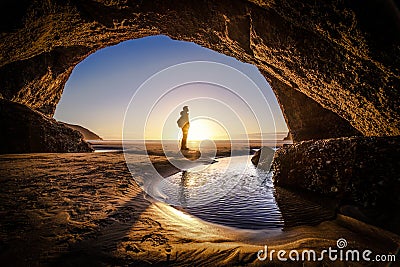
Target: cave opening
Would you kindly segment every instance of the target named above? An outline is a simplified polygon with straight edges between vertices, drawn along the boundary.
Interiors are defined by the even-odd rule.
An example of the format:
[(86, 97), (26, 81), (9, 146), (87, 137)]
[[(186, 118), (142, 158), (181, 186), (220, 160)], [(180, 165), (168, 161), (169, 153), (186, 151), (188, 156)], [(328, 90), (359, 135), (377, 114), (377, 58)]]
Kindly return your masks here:
[[(243, 96), (234, 97), (225, 95), (229, 90), (224, 93), (221, 89), (214, 85), (220, 82), (217, 77), (213, 82), (215, 84), (205, 84), (185, 85), (180, 92), (176, 92), (175, 98), (186, 98), (196, 98), (192, 92), (198, 90), (205, 92), (200, 97), (204, 100), (197, 103), (192, 103), (193, 117), (200, 117), (194, 121), (192, 134), (194, 139), (204, 136), (208, 138), (223, 139), (228, 137), (222, 133), (223, 129), (201, 119), (202, 113), (201, 107), (208, 106), (214, 113), (231, 112), (235, 110), (235, 100), (243, 101), (250, 105), (260, 96), (266, 99), (264, 110), (260, 109), (269, 119), (268, 129), (258, 129), (249, 125), (247, 131), (233, 130), (237, 132), (230, 133), (230, 138), (237, 139), (259, 139), (262, 134), (265, 139), (282, 140), (288, 136), (288, 128), (276, 97), (270, 86), (256, 66), (241, 62), (236, 59), (202, 47), (193, 43), (173, 40), (163, 34), (121, 42), (117, 45), (102, 49), (87, 57), (75, 67), (65, 86), (61, 99), (56, 108), (54, 119), (73, 125), (80, 125), (89, 129), (105, 140), (121, 140), (124, 116), (130, 100), (140, 86), (148, 79), (159, 72), (172, 66), (192, 62), (209, 62), (224, 65), (228, 68), (234, 68), (239, 73), (243, 73), (242, 79), (248, 78), (254, 84), (254, 88), (241, 88)], [(238, 87), (247, 86), (228, 71), (221, 70), (216, 76), (221, 75), (220, 79), (233, 79)], [(211, 98), (225, 103), (232, 110), (220, 108)], [(211, 72), (205, 67), (198, 67), (198, 72)], [(149, 139), (160, 139), (160, 136), (150, 135)], [(182, 65), (181, 73), (185, 75), (185, 67)], [(166, 133), (163, 137), (172, 138), (171, 134)], [(130, 139), (141, 139), (137, 136), (131, 136)], [(207, 132), (212, 127), (215, 133)], [(208, 126), (202, 129), (198, 124)], [(162, 83), (154, 86), (164, 86)], [(198, 79), (203, 75), (199, 73)], [(252, 92), (258, 89), (260, 92)], [(239, 113), (244, 111), (239, 109)], [(145, 116), (149, 114), (141, 114)]]
[[(99, 265), (98, 259), (113, 259), (117, 251), (121, 258), (114, 259), (119, 263), (132, 264), (132, 254), (139, 255), (135, 263), (149, 265), (149, 258), (140, 258), (147, 249), (154, 257), (152, 263), (164, 262), (165, 254), (159, 253), (160, 246), (151, 245), (150, 240), (166, 246), (167, 260), (175, 253), (181, 256), (179, 264), (198, 263), (212, 265), (221, 260), (225, 264), (237, 265), (237, 254), (243, 264), (252, 264), (259, 247), (229, 241), (225, 251), (221, 250), (221, 243), (204, 231), (200, 233), (198, 227), (172, 229), (167, 239), (162, 227), (172, 224), (144, 212), (148, 207), (139, 188), (134, 186), (122, 155), (117, 153), (85, 154), (63, 153), (92, 151), (78, 134), (52, 119), (62, 94), (64, 102), (72, 91), (77, 92), (76, 110), (81, 112), (72, 121), (62, 118), (62, 101), (58, 107), (56, 119), (82, 124), (95, 131), (99, 129), (84, 122), (83, 118), (90, 122), (103, 110), (81, 111), (78, 104), (94, 103), (93, 92), (84, 93), (83, 88), (63, 89), (73, 71), (78, 74), (76, 65), (91, 54), (125, 41), (162, 34), (176, 40), (189, 41), (256, 66), (272, 88), (295, 144), (280, 150), (275, 165), (274, 184), (283, 189), (276, 195), (284, 201), (288, 188), (336, 199), (335, 210), (341, 213), (334, 221), (298, 232), (294, 228), (287, 232), (294, 239), (286, 240), (257, 237), (272, 246), (307, 248), (311, 245), (319, 249), (336, 246), (336, 240), (351, 236), (350, 244), (356, 247), (397, 254), (400, 217), (392, 210), (399, 210), (399, 136), (400, 132), (399, 61), (399, 12), (395, 1), (309, 1), (109, 1), (99, 0), (65, 1), (52, 0), (48, 1), (25, 1), (11, 9), (0, 9), (14, 18), (3, 25), (0, 46), (0, 109), (2, 124), (0, 153), (64, 152), (55, 154), (1, 155), (3, 177), (2, 196), (5, 214), (0, 223), (16, 226), (5, 230), (5, 240), (0, 242), (1, 251), (16, 265), (45, 263), (62, 252), (61, 260), (69, 259), (76, 263), (76, 255), (87, 254), (80, 251), (66, 251), (73, 240), (93, 241), (93, 226), (111, 231), (111, 244), (103, 241), (110, 235), (102, 235), (98, 242), (90, 242), (88, 251), (95, 252), (93, 265)], [(280, 211), (301, 222), (303, 216), (293, 216), (292, 207), (307, 208), (306, 197)], [(98, 89), (99, 104), (106, 112), (109, 104), (123, 94), (102, 95)], [(214, 256), (203, 252), (196, 258), (186, 248), (207, 252), (206, 247), (219, 252), (217, 262)], [(120, 196), (134, 187), (135, 194), (126, 194), (130, 200), (122, 208), (119, 204)], [(114, 235), (115, 221), (130, 227)], [(187, 243), (187, 235), (196, 236), (201, 233), (201, 242)], [(102, 205), (101, 220), (91, 210)], [(119, 138), (119, 133), (113, 137), (100, 129), (98, 133), (106, 138)], [(169, 242), (186, 245), (172, 251)], [(142, 236), (133, 225), (148, 229)], [(185, 183), (189, 180), (183, 174), (177, 179)], [(52, 237), (69, 236), (63, 241)], [(56, 192), (54, 187), (58, 182), (60, 190)], [(198, 138), (211, 136), (206, 132)], [(379, 227), (397, 234), (381, 231)], [(72, 181), (80, 184), (70, 187)], [(237, 242), (245, 240), (238, 235)], [(184, 200), (187, 192), (181, 191)], [(170, 169), (163, 174), (170, 176)], [(365, 222), (360, 223), (346, 216)], [(160, 169), (166, 166), (159, 162)]]
[[(65, 86), (63, 94), (55, 112), (54, 118), (69, 125), (78, 125), (89, 129), (104, 140), (87, 140), (99, 152), (111, 152), (118, 151), (120, 139), (124, 142), (125, 157), (133, 178), (137, 177), (137, 164), (135, 156), (130, 162), (132, 155), (141, 154), (140, 144), (137, 140), (148, 139), (146, 150), (153, 166), (157, 166), (156, 161), (151, 159), (158, 141), (148, 145), (151, 141), (176, 139), (177, 126), (175, 121), (183, 104), (190, 107), (190, 124), (188, 148), (192, 151), (202, 152), (197, 164), (192, 160), (192, 164), (177, 162), (175, 151), (167, 144), (163, 151), (169, 162), (182, 171), (154, 182), (154, 178), (161, 172), (153, 172), (144, 166), (140, 174), (152, 173), (153, 178), (148, 178), (149, 186), (145, 184), (143, 188), (156, 187), (155, 191), (176, 199), (177, 203), (167, 202), (173, 206), (183, 206), (191, 204), (188, 208), (189, 213), (210, 222), (246, 229), (267, 229), (274, 230), (283, 228), (282, 217), (275, 200), (272, 182), (272, 173), (265, 177), (265, 172), (253, 165), (250, 159), (253, 153), (263, 145), (274, 147), (289, 143), (287, 126), (279, 104), (271, 87), (256, 66), (241, 62), (236, 59), (202, 47), (194, 43), (173, 40), (163, 34), (121, 42), (117, 45), (102, 49), (89, 56), (75, 67)], [(198, 189), (194, 183), (202, 181), (215, 186), (199, 194), (193, 192)], [(139, 117), (145, 117), (149, 133), (145, 135), (136, 134), (143, 129), (143, 121)], [(147, 114), (143, 105), (155, 107)], [(204, 204), (213, 200), (214, 210)], [(206, 169), (199, 171), (196, 167), (209, 165)], [(144, 90), (142, 97), (137, 100), (133, 98), (139, 95)], [(147, 191), (153, 197), (160, 200), (159, 196)], [(192, 204), (201, 202), (200, 208)], [(214, 181), (213, 177), (224, 177)], [(226, 191), (216, 190), (219, 186)], [(240, 180), (245, 183), (239, 187)], [(167, 114), (160, 120), (161, 114)], [(251, 179), (242, 179), (248, 175)], [(232, 182), (222, 186), (228, 180)], [(198, 147), (194, 144), (199, 141)], [(159, 131), (160, 124), (163, 129)], [(186, 180), (184, 184), (179, 181)], [(179, 190), (173, 190), (177, 186)]]

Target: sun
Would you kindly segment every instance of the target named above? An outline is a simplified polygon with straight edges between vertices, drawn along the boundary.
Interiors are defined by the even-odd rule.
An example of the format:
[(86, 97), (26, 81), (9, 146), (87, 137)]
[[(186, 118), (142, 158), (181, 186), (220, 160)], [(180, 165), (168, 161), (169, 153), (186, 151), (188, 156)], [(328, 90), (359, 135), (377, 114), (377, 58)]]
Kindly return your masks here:
[(212, 122), (208, 120), (204, 119), (195, 119), (190, 122), (190, 126), (188, 136), (188, 140), (190, 140), (195, 141), (193, 140), (199, 141), (209, 139), (213, 139), (214, 135), (213, 126), (214, 126)]

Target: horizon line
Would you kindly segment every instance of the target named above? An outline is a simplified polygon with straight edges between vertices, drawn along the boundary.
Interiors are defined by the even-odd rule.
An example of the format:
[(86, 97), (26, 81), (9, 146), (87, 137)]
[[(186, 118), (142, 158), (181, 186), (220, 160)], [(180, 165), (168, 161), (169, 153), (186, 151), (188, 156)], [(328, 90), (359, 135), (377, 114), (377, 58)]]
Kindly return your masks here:
[[(234, 138), (230, 139), (212, 139), (192, 140), (188, 140), (188, 142), (194, 142), (210, 140), (211, 141), (288, 141), (290, 140), (276, 139), (237, 139)], [(89, 139), (84, 141), (180, 141), (180, 139), (103, 139), (99, 140), (93, 139)]]

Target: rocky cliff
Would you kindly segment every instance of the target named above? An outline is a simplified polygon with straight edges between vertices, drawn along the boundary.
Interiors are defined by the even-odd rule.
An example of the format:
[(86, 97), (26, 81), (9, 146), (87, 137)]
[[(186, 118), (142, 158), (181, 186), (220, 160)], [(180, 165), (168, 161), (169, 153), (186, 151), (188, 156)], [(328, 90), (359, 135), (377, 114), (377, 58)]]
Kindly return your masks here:
[(61, 123), (69, 128), (70, 128), (79, 132), (82, 134), (84, 140), (103, 140), (102, 138), (93, 132), (88, 129), (84, 127), (79, 125), (70, 124), (63, 122), (59, 122)]
[(92, 152), (93, 150), (90, 145), (83, 141), (83, 136), (77, 131), (67, 127), (52, 118), (48, 118), (39, 112), (32, 110), (24, 105), (5, 100), (0, 98), (1, 127), (0, 138), (1, 142), (0, 151), (1, 154), (12, 153), (39, 152)]

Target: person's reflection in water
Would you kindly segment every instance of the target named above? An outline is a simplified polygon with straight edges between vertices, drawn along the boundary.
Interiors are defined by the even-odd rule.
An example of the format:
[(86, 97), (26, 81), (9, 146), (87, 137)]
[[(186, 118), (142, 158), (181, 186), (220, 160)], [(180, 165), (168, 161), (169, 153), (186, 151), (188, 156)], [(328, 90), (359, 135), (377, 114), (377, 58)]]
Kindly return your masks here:
[(181, 205), (185, 207), (187, 204), (188, 193), (188, 189), (187, 187), (189, 178), (189, 174), (187, 171), (183, 171), (182, 174), (179, 192), (179, 201)]

